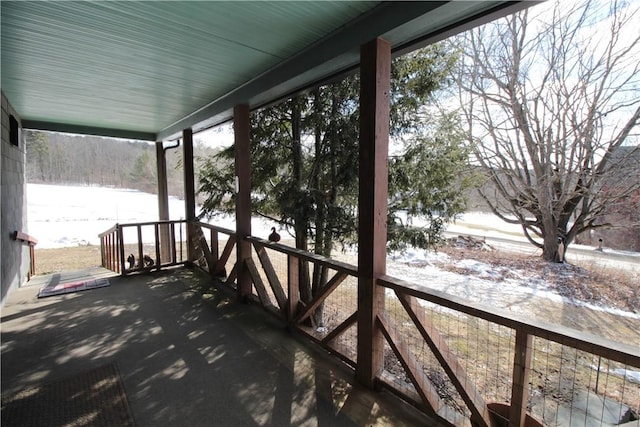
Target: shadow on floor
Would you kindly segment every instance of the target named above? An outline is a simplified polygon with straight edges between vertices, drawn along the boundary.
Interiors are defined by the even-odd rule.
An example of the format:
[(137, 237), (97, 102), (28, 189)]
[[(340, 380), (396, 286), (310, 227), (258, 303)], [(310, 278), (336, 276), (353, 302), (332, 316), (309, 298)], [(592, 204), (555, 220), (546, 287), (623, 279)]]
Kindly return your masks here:
[(198, 272), (181, 268), (147, 275), (110, 278), (111, 286), (78, 293), (37, 299), (38, 285), (27, 286), (13, 291), (6, 300), (2, 312), (2, 395), (54, 381), (110, 363), (117, 365), (135, 421), (138, 426), (280, 426), (303, 425), (333, 426), (374, 425), (435, 425), (432, 421), (387, 393), (375, 393), (353, 384), (351, 372), (321, 351), (293, 338), (279, 321), (255, 307), (237, 304), (224, 293), (209, 289), (207, 278)]

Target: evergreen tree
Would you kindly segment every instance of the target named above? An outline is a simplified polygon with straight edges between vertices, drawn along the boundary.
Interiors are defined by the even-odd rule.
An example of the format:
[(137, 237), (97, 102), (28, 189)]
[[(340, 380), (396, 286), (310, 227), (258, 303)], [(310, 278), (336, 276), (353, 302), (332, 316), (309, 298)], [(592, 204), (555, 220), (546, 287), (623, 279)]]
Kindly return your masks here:
[(155, 158), (153, 158), (149, 149), (141, 153), (136, 159), (130, 174), (131, 181), (136, 183), (136, 188), (139, 188), (146, 192), (153, 193), (157, 187), (156, 184), (156, 177)]
[[(253, 112), (251, 117), (252, 207), (254, 213), (279, 223), (293, 235), (298, 249), (308, 250), (311, 243), (315, 252), (329, 257), (336, 243), (354, 243), (357, 237), (359, 93), (359, 77), (354, 75), (275, 105)], [(464, 140), (454, 122), (448, 117), (440, 121), (426, 120), (423, 108), (435, 91), (445, 85), (457, 58), (445, 44), (438, 44), (394, 60), (392, 69), (391, 134), (397, 139), (408, 134), (413, 135), (401, 155), (393, 158), (390, 165), (392, 203), (389, 218), (393, 225), (390, 229), (391, 247), (402, 247), (400, 239), (409, 244), (425, 247), (434, 245), (441, 230), (440, 224), (463, 210), (460, 185), (467, 183), (458, 179), (460, 166), (466, 164), (466, 153), (460, 150)], [(205, 198), (202, 215), (212, 217), (219, 213), (234, 211), (234, 146), (200, 163), (200, 192)], [(300, 279), (302, 301), (310, 301), (327, 280), (327, 274), (320, 266), (312, 274), (303, 266)], [(407, 224), (394, 221), (402, 209), (416, 216), (426, 216), (431, 219), (426, 229), (410, 229)], [(316, 314), (316, 322), (321, 323), (321, 309)], [(433, 236), (427, 239), (415, 237), (426, 234)]]

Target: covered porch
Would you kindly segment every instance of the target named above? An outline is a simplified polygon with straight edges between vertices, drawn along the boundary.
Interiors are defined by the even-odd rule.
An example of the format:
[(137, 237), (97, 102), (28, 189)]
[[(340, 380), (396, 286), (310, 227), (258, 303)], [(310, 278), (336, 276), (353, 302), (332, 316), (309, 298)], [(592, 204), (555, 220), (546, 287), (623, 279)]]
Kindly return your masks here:
[[(272, 32), (244, 34), (247, 23), (259, 21), (263, 6), (250, 2), (247, 10), (238, 10), (234, 3), (185, 2), (163, 3), (164, 10), (150, 10), (147, 3), (47, 3), (3, 2), (3, 51), (15, 66), (3, 70), (3, 92), (23, 128), (143, 139), (157, 143), (159, 217), (143, 224), (117, 224), (101, 236), (103, 266), (120, 274), (107, 289), (36, 301), (34, 284), (13, 288), (3, 303), (3, 393), (59, 379), (115, 361), (137, 425), (183, 424), (204, 425), (379, 424), (521, 425), (557, 424), (565, 414), (585, 425), (588, 412), (572, 398), (582, 391), (602, 423), (613, 399), (615, 424), (624, 419), (624, 409), (638, 401), (638, 386), (625, 375), (640, 366), (639, 349), (463, 301), (385, 274), (387, 177), (390, 58), (527, 6), (524, 2), (354, 2), (345, 10), (342, 2), (292, 2), (290, 10), (271, 11), (292, 28), (302, 17), (317, 17), (322, 24), (311, 34), (281, 32), (272, 46), (264, 38)], [(359, 69), (361, 75), (359, 237), (360, 250), (355, 264), (328, 259), (251, 236), (250, 111)], [(227, 230), (197, 221), (195, 207), (193, 133), (233, 120), (235, 126), (236, 230)], [(178, 140), (183, 150), (185, 186), (185, 221), (168, 218), (164, 152), (168, 143)], [(301, 302), (299, 287), (301, 265), (321, 266), (330, 271), (329, 280), (312, 301)], [(153, 265), (126, 263), (130, 244), (135, 258), (143, 260), (143, 229), (151, 228)], [(309, 356), (317, 351), (287, 337), (285, 329), (308, 338), (339, 359)], [(394, 393), (427, 413), (436, 422), (393, 402), (389, 407), (379, 389)], [(80, 32), (68, 38), (67, 31), (79, 22), (110, 36), (102, 40)], [(312, 313), (322, 304), (328, 314), (324, 325), (315, 324)], [(112, 58), (103, 64), (104, 47), (121, 36)], [(45, 56), (48, 38), (61, 40), (61, 50)], [(76, 71), (95, 62), (102, 65), (97, 75)], [(146, 56), (127, 50), (143, 39)], [(206, 17), (216, 19), (215, 36)], [(168, 52), (177, 38), (182, 44)], [(34, 44), (23, 50), (25, 39)]]
[[(133, 421), (140, 426), (203, 425), (256, 426), (314, 425), (335, 426), (368, 425), (434, 425), (438, 423), (388, 393), (376, 393), (357, 384), (346, 369), (326, 354), (292, 337), (282, 323), (255, 307), (238, 304), (233, 297), (213, 287), (208, 276), (199, 271), (177, 268), (142, 275), (118, 276), (102, 268), (63, 274), (58, 277), (41, 276), (11, 294), (2, 311), (2, 425), (51, 425), (63, 420), (71, 425), (100, 425), (114, 409), (103, 397), (104, 406), (81, 406), (97, 390), (88, 388), (79, 393), (67, 393), (45, 397), (46, 385), (54, 386), (61, 381), (73, 382), (87, 372), (114, 364), (124, 390)], [(84, 292), (37, 299), (36, 295), (43, 284), (53, 279), (59, 282), (85, 280), (97, 277), (108, 278), (111, 286)], [(64, 406), (72, 403), (81, 409), (78, 413), (65, 414)], [(21, 413), (21, 408), (33, 408), (34, 399), (44, 405), (28, 414)]]

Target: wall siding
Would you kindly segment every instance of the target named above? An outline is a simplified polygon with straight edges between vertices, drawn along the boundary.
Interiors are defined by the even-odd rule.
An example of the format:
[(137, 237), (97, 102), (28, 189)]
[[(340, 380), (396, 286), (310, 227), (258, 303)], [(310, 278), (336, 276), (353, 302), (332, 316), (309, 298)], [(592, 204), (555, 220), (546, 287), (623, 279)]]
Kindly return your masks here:
[(21, 128), (20, 119), (9, 103), (4, 94), (1, 92), (1, 161), (0, 172), (1, 180), (0, 201), (1, 221), (0, 268), (1, 290), (1, 303), (3, 304), (6, 296), (10, 290), (22, 285), (26, 281), (29, 268), (29, 249), (27, 244), (13, 239), (13, 233), (18, 230), (28, 232), (27, 223), (26, 183), (25, 176), (26, 152), (23, 140), (19, 139), (18, 147), (10, 143), (10, 115), (15, 116)]

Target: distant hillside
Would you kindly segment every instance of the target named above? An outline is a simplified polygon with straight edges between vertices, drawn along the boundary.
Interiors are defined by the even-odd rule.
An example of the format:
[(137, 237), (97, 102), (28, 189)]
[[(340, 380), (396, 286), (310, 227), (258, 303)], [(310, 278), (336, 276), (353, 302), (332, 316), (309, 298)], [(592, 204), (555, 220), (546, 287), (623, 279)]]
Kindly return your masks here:
[[(27, 182), (32, 183), (93, 185), (109, 187), (137, 189), (149, 193), (157, 193), (157, 178), (155, 145), (147, 142), (48, 132), (25, 131), (25, 137), (27, 162), (26, 166)], [(167, 150), (167, 167), (169, 195), (183, 197), (182, 148)], [(194, 156), (206, 156), (214, 154), (217, 150), (207, 147), (196, 138), (194, 149)]]

